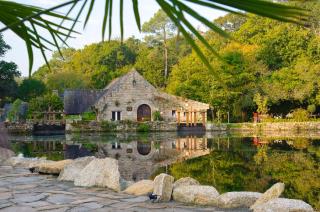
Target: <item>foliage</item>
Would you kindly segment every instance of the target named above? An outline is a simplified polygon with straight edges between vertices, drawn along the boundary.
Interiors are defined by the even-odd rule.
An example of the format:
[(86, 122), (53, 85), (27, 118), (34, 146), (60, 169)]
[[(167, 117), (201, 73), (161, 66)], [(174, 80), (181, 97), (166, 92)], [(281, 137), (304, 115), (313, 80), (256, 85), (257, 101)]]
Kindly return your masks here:
[(46, 90), (46, 88), (43, 82), (39, 80), (30, 78), (26, 79), (24, 79), (18, 88), (18, 97), (24, 101), (28, 101), (33, 98), (43, 95)]
[(34, 112), (44, 112), (49, 110), (50, 108), (52, 112), (53, 111), (59, 111), (63, 110), (63, 103), (59, 96), (58, 96), (55, 94), (46, 94), (46, 95), (34, 98), (30, 100), (29, 105), (29, 113), (31, 114)]
[(312, 104), (310, 105), (308, 105), (307, 110), (310, 114), (313, 114), (316, 110), (316, 105)]
[(111, 121), (102, 121), (101, 124), (101, 126), (103, 130), (108, 132), (109, 131), (114, 131), (112, 130), (116, 129), (116, 123)]
[(149, 132), (150, 130), (150, 126), (146, 123), (139, 123), (137, 126), (137, 132)]
[(24, 102), (22, 100), (18, 99), (16, 99), (12, 104), (12, 105), (9, 111), (8, 112), (7, 118), (8, 118), (10, 122), (21, 121), (21, 120), (25, 120), (26, 116), (26, 112), (25, 114), (22, 108)]
[(85, 112), (81, 114), (82, 120), (87, 121), (97, 120), (96, 119), (96, 114), (95, 113), (90, 111), (91, 112)]
[(296, 121), (300, 122), (304, 121), (308, 121), (309, 117), (309, 112), (307, 110), (300, 108), (293, 110), (292, 115), (293, 119)]
[(264, 97), (260, 95), (262, 94), (258, 93), (254, 95), (254, 99), (253, 99), (256, 104), (258, 108), (257, 107), (257, 112), (261, 114), (267, 114), (268, 110), (268, 104), (267, 106), (268, 100), (266, 97)]
[[(0, 61), (0, 108), (4, 102), (7, 98), (14, 97), (17, 95), (17, 90), (18, 86), (15, 80), (15, 77), (19, 77), (21, 73), (17, 70), (17, 66), (16, 64), (12, 62), (8, 62), (1, 60)], [(4, 41), (1, 33), (0, 35), (0, 60), (2, 56), (3, 57), (7, 50), (11, 49), (10, 48)]]
[(161, 115), (160, 111), (154, 111), (152, 115), (153, 119), (153, 121), (162, 121), (163, 119)]

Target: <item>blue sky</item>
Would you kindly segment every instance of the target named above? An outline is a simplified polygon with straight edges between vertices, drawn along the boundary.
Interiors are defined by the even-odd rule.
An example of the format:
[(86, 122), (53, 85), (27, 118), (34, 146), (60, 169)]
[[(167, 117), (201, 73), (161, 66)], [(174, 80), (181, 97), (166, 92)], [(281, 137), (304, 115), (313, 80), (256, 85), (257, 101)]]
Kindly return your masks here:
[[(102, 19), (104, 11), (104, 0), (97, 0), (90, 20), (85, 30), (82, 29), (81, 22), (76, 30), (82, 33), (75, 38), (68, 41), (69, 46), (76, 48), (83, 48), (85, 45), (101, 41), (101, 31)], [(12, 61), (16, 63), (22, 73), (22, 76), (28, 76), (28, 59), (26, 49), (24, 42), (11, 32), (7, 31), (3, 34), (5, 41), (13, 48), (7, 52), (4, 59), (8, 61)], [(139, 38), (143, 38), (144, 35), (140, 33), (136, 26), (132, 8), (131, 0), (125, 0), (124, 13), (124, 33), (125, 38), (133, 36)], [(159, 8), (158, 4), (153, 0), (139, 0), (139, 7), (142, 23), (149, 20)], [(22, 2), (22, 3), (35, 5), (46, 8), (54, 6), (65, 1), (63, 0), (17, 0), (17, 2)], [(113, 21), (112, 38), (120, 38), (120, 33), (119, 18), (119, 12), (118, 4), (114, 0)], [(211, 20), (223, 15), (224, 13), (220, 11), (205, 8), (193, 5), (190, 5), (201, 14)], [(41, 54), (38, 50), (35, 50), (35, 55), (33, 71), (37, 70), (38, 67), (44, 64), (44, 60)], [(201, 24), (194, 20), (190, 19), (196, 28), (202, 28)], [(47, 52), (48, 58), (51, 58), (51, 52)], [(83, 18), (79, 21), (83, 22)]]

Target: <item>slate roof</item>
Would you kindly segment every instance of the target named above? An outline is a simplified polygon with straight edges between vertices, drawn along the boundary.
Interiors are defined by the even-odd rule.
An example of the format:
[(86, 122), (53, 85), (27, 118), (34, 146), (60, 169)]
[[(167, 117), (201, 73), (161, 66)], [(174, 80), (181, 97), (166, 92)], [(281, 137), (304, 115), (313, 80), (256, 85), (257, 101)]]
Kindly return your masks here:
[(77, 90), (65, 90), (64, 93), (64, 113), (67, 115), (75, 115), (80, 114), (89, 110), (94, 103), (100, 98), (104, 91), (105, 90), (89, 90), (79, 89)]

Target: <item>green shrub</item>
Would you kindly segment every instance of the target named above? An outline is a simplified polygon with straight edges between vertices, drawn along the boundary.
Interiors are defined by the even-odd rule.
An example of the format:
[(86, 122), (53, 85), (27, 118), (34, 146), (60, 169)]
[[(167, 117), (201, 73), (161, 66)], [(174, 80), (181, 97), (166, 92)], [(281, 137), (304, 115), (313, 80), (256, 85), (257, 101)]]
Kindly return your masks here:
[(26, 118), (26, 115), (23, 110), (22, 112), (22, 107), (23, 101), (19, 99), (16, 99), (13, 103), (8, 113), (7, 119), (8, 118), (10, 122), (14, 121), (18, 121), (23, 120)]
[(144, 123), (139, 123), (137, 127), (137, 131), (140, 132), (149, 132), (150, 130), (150, 126), (148, 124)]
[(312, 104), (313, 105), (308, 105), (307, 109), (309, 113), (313, 114), (316, 110), (316, 105)]
[(101, 128), (105, 131), (114, 131), (112, 130), (116, 129), (116, 123), (109, 121), (102, 121), (101, 124)]
[(299, 122), (304, 121), (308, 121), (309, 117), (309, 112), (307, 110), (300, 108), (293, 110), (292, 115), (292, 116), (294, 120)]
[(97, 120), (96, 119), (96, 114), (92, 111), (88, 111), (90, 112), (85, 112), (81, 114), (82, 120), (87, 121)]
[(155, 111), (155, 113), (154, 111), (152, 115), (153, 117), (153, 121), (162, 121), (163, 119), (160, 112), (159, 111)]

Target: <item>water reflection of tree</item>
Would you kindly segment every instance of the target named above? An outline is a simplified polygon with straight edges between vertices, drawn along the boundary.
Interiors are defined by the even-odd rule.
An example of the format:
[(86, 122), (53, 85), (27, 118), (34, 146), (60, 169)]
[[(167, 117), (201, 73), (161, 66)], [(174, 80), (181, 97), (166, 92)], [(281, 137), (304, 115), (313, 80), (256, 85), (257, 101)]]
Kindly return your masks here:
[(190, 160), (177, 164), (171, 166), (170, 172), (176, 179), (189, 176), (199, 180), (202, 184), (213, 185), (217, 188), (219, 192), (234, 191), (258, 191), (262, 192), (269, 188), (273, 183), (281, 181), (287, 185), (284, 193), (284, 197), (301, 199), (313, 205), (315, 208), (320, 209), (320, 168), (317, 160), (312, 154), (302, 151), (268, 151), (268, 146), (260, 146), (256, 152), (231, 151), (227, 152), (223, 151), (215, 151), (208, 155)]

